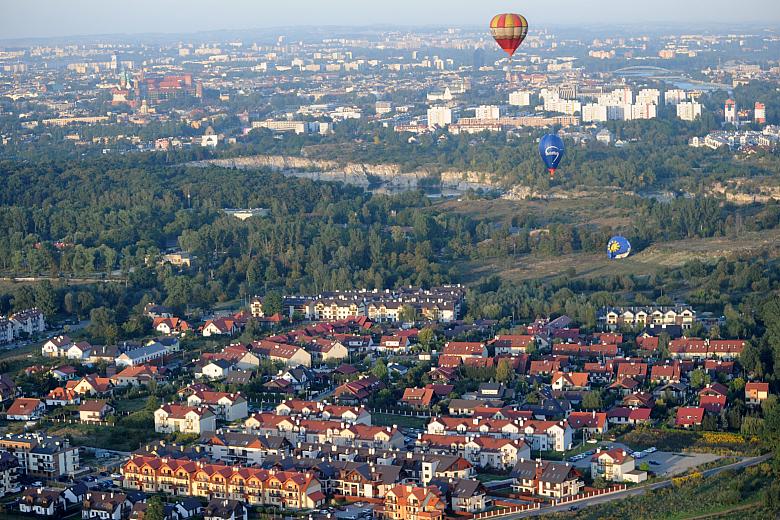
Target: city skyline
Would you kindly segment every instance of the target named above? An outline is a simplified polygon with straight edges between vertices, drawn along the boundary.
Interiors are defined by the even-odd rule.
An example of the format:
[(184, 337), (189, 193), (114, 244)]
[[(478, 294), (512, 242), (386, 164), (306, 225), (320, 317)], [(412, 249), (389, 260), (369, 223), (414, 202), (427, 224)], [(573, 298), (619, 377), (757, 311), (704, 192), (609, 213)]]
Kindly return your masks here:
[(651, 23), (662, 24), (690, 24), (697, 27), (710, 24), (724, 25), (723, 13), (728, 11), (730, 24), (760, 23), (767, 26), (780, 22), (780, 5), (771, 0), (750, 0), (737, 12), (730, 12), (732, 4), (724, 0), (696, 0), (682, 4), (667, 0), (641, 5), (611, 0), (600, 0), (597, 10), (576, 0), (567, 0), (545, 5), (519, 5), (511, 2), (489, 1), (478, 3), (433, 1), (422, 4), (408, 0), (367, 6), (352, 0), (327, 3), (304, 1), (293, 4), (263, 3), (236, 0), (216, 8), (205, 0), (154, 2), (150, 0), (139, 0), (119, 15), (112, 5), (94, 0), (81, 0), (76, 5), (48, 0), (34, 0), (6, 5), (0, 27), (0, 39), (77, 36), (103, 34), (182, 33), (227, 30), (239, 31), (279, 27), (318, 26), (477, 26), (486, 23), (493, 14), (504, 11), (519, 11), (529, 19), (531, 27), (587, 24), (586, 30), (611, 24), (630, 25)]

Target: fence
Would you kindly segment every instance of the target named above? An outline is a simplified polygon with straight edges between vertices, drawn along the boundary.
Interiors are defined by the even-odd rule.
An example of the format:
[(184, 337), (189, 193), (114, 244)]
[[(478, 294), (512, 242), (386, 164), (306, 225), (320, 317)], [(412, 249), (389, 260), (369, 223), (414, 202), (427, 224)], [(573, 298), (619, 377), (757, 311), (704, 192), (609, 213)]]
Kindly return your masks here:
[(551, 505), (559, 505), (593, 497), (618, 492), (627, 489), (626, 483), (617, 485), (602, 489), (595, 489), (581, 493), (576, 495), (553, 500)]
[(538, 510), (542, 506), (538, 503), (534, 503), (532, 504), (522, 504), (513, 506), (480, 513), (476, 513), (473, 517), (474, 520), (478, 520), (503, 516), (531, 510)]

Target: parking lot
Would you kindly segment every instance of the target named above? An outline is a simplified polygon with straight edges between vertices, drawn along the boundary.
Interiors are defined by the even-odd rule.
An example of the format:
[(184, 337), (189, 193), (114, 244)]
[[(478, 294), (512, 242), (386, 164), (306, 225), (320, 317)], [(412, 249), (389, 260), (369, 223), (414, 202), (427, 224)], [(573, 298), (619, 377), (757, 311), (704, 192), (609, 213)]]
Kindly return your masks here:
[[(721, 456), (713, 454), (697, 453), (679, 453), (673, 452), (655, 451), (654, 453), (648, 454), (636, 460), (636, 466), (638, 467), (643, 463), (647, 463), (651, 472), (659, 476), (673, 476), (681, 474), (692, 468), (721, 458)], [(603, 448), (610, 447), (624, 449), (630, 453), (630, 448), (624, 444), (612, 442), (602, 442), (590, 449), (595, 450), (597, 445)], [(572, 462), (574, 466), (581, 469), (589, 468), (591, 456), (587, 456), (579, 460)]]

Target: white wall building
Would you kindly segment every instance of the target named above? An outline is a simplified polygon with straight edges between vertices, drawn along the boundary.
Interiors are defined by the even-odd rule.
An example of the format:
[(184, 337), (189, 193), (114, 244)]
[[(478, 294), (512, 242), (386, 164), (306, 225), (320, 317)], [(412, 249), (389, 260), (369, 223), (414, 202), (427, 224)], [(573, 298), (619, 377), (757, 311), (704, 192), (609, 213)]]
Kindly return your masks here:
[(442, 106), (434, 106), (427, 109), (428, 125), (430, 128), (439, 127), (445, 127), (452, 123), (452, 111), (450, 108)]
[(702, 105), (699, 103), (694, 101), (688, 102), (686, 101), (677, 103), (676, 107), (677, 117), (683, 120), (688, 121), (693, 121), (698, 118), (700, 118), (702, 113)]

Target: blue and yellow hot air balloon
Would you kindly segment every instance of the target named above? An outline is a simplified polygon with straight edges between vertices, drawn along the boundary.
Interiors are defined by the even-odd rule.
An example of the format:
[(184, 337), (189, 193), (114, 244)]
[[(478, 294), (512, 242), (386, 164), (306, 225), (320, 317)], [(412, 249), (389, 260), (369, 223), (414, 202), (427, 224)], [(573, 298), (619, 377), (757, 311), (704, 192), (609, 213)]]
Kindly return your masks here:
[(629, 241), (625, 237), (617, 235), (619, 236), (613, 236), (609, 241), (607, 245), (607, 254), (610, 259), (622, 259), (628, 257), (631, 251), (631, 246)]

